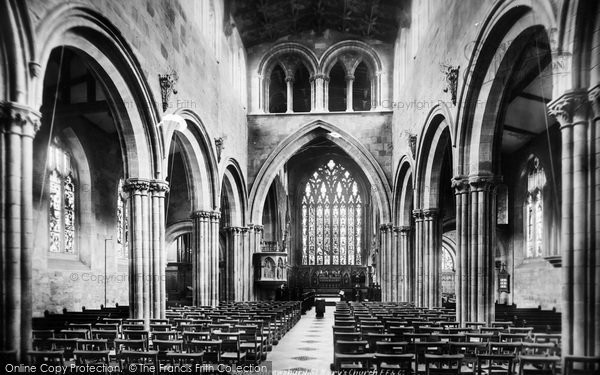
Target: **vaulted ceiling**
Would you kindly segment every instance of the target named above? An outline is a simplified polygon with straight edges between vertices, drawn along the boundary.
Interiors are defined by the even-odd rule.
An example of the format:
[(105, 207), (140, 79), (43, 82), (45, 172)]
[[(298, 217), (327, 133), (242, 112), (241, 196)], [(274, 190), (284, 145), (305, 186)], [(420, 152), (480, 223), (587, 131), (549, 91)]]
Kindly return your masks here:
[(397, 34), (398, 27), (406, 22), (410, 0), (234, 0), (230, 0), (229, 6), (246, 48), (259, 44), (276, 40), (282, 37), (308, 31), (313, 31), (319, 34), (328, 29), (337, 31), (360, 37), (366, 37), (392, 43)]

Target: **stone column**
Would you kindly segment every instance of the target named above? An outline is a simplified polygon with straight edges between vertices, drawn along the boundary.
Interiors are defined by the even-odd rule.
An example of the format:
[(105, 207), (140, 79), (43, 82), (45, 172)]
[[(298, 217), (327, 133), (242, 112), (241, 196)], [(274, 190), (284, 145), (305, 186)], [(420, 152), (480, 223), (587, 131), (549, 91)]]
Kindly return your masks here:
[(425, 209), (423, 212), (424, 219), (423, 224), (423, 249), (424, 255), (423, 259), (424, 269), (424, 288), (426, 296), (426, 306), (430, 308), (440, 306), (440, 263), (440, 235), (438, 217), (438, 213), (437, 209)]
[[(598, 133), (598, 85), (588, 93), (584, 90), (576, 90), (566, 93), (549, 105), (551, 115), (555, 116), (560, 123), (562, 144), (561, 151), (561, 237), (563, 280), (562, 343), (562, 355), (592, 356), (600, 354), (600, 325), (598, 278), (598, 271), (600, 264), (597, 253), (598, 224), (596, 219), (599, 214), (597, 210), (598, 174)], [(590, 109), (590, 100), (594, 110), (593, 119)]]
[(254, 288), (254, 275), (253, 258), (253, 254), (261, 251), (261, 246), (262, 234), (264, 230), (263, 225), (255, 224), (249, 224), (249, 239), (248, 243), (249, 247), (247, 252), (248, 256), (246, 263), (244, 265), (247, 270), (247, 277), (244, 281), (248, 283), (248, 296), (249, 300), (255, 300), (256, 298)]
[(250, 227), (242, 227), (240, 235), (241, 246), (241, 250), (240, 259), (238, 263), (239, 265), (240, 275), (239, 279), (240, 287), (240, 300), (245, 301), (249, 300), (249, 282), (249, 272), (248, 260), (249, 256), (249, 239)]
[(293, 113), (293, 88), (294, 78), (292, 77), (286, 77), (285, 79), (287, 90), (287, 109), (286, 113)]
[(269, 101), (270, 95), (270, 77), (267, 77), (262, 80), (264, 81), (262, 101), (262, 109), (264, 113), (270, 113), (270, 99)]
[(456, 235), (457, 241), (456, 268), (456, 280), (455, 284), (456, 298), (456, 311), (457, 321), (463, 325), (468, 319), (469, 314), (468, 309), (468, 301), (470, 293), (469, 273), (468, 268), (469, 252), (469, 192), (469, 185), (467, 180), (461, 176), (453, 178), (452, 185), (455, 190), (456, 200)]
[(152, 205), (152, 241), (151, 245), (152, 285), (151, 291), (152, 297), (152, 318), (162, 319), (165, 317), (166, 305), (166, 274), (165, 276), (166, 262), (165, 229), (165, 195), (168, 191), (169, 187), (167, 182), (155, 180), (150, 183), (150, 190)]
[(210, 252), (211, 256), (210, 260), (211, 268), (211, 306), (218, 306), (220, 297), (219, 288), (219, 260), (220, 256), (219, 251), (219, 231), (220, 211), (212, 211), (210, 217), (210, 226), (209, 230), (210, 238)]
[(323, 99), (322, 103), (324, 112), (328, 112), (329, 110), (329, 83), (330, 79), (328, 76), (324, 76), (323, 79), (323, 89), (322, 91), (323, 95)]
[(413, 302), (412, 296), (414, 288), (414, 274), (413, 276), (414, 267), (410, 237), (411, 226), (402, 226), (397, 228), (399, 235), (399, 242), (398, 246), (399, 258), (399, 301), (406, 302)]
[(312, 112), (322, 112), (326, 106), (324, 99), (325, 95), (324, 94), (324, 90), (325, 86), (324, 84), (327, 77), (322, 74), (318, 74), (311, 77), (313, 84), (313, 99), (312, 97), (313, 106), (311, 109)]
[(192, 214), (193, 229), (192, 230), (192, 273), (193, 295), (193, 303), (197, 306), (206, 306), (210, 305), (209, 290), (210, 286), (209, 261), (208, 230), (211, 211), (198, 210)]
[(413, 216), (415, 220), (415, 240), (414, 267), (415, 273), (414, 277), (415, 293), (414, 300), (416, 306), (421, 307), (425, 305), (424, 282), (424, 268), (423, 264), (424, 248), (424, 242), (423, 244), (424, 237), (423, 233), (424, 227), (424, 219), (423, 212), (420, 208), (413, 210)]
[(391, 277), (391, 302), (399, 302), (399, 294), (400, 282), (402, 274), (401, 268), (401, 258), (399, 239), (399, 227), (391, 227), (391, 235), (392, 241), (391, 252), (392, 256), (391, 261), (392, 264), (391, 269), (392, 270)]
[(33, 171), (33, 139), (40, 126), (40, 114), (23, 105), (10, 102), (0, 102), (0, 175), (2, 180), (0, 186), (1, 217), (0, 224), (0, 243), (3, 255), (0, 259), (0, 285), (3, 291), (0, 306), (0, 350), (16, 352), (18, 361), (22, 362), (26, 360), (25, 353), (31, 349), (32, 291), (33, 213), (32, 181)]
[(147, 324), (149, 324), (150, 299), (149, 288), (149, 283), (145, 276), (148, 276), (149, 268), (149, 248), (148, 205), (148, 191), (150, 187), (149, 180), (137, 178), (131, 178), (126, 180), (123, 186), (123, 190), (128, 194), (127, 203), (129, 206), (129, 244), (131, 257), (129, 271), (129, 284), (130, 316), (136, 319), (145, 319)]
[(346, 75), (345, 80), (346, 78), (346, 103), (347, 105), (346, 112), (352, 112), (353, 110), (353, 87), (354, 75)]
[(470, 303), (471, 312), (470, 321), (492, 322), (494, 318), (494, 309), (493, 278), (494, 263), (493, 244), (495, 240), (496, 220), (495, 200), (493, 194), (493, 188), (496, 182), (495, 178), (484, 176), (473, 176), (469, 177), (471, 210), (470, 225), (471, 234), (470, 239), (471, 255), (469, 262), (471, 272)]

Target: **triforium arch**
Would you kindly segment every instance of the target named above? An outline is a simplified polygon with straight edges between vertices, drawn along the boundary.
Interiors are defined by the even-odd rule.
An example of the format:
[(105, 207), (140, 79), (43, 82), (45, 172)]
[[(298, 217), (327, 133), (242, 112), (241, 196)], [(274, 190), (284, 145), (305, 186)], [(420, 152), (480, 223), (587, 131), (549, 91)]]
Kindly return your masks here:
[(237, 300), (246, 300), (250, 297), (247, 293), (250, 276), (250, 271), (247, 265), (250, 258), (249, 247), (245, 246), (248, 230), (246, 226), (247, 193), (245, 181), (239, 164), (236, 159), (230, 158), (225, 162), (221, 180), (221, 201), (220, 205), (221, 215), (219, 227), (220, 249), (222, 256), (220, 263), (220, 300), (232, 301)]
[(327, 84), (331, 70), (336, 63), (340, 62), (344, 69), (348, 86), (347, 92), (348, 98), (347, 100), (348, 110), (352, 111), (352, 84), (355, 78), (355, 72), (357, 67), (362, 63), (366, 65), (369, 73), (368, 77), (371, 83), (370, 91), (371, 109), (376, 109), (381, 106), (382, 94), (382, 88), (381, 76), (383, 67), (381, 60), (375, 50), (367, 44), (360, 41), (352, 40), (337, 43), (328, 48), (321, 56), (319, 70), (322, 76), (326, 78), (325, 85), (325, 106), (328, 102), (327, 97)]
[[(314, 52), (302, 44), (293, 42), (287, 42), (276, 45), (268, 51), (259, 64), (257, 73), (259, 82), (258, 87), (259, 91), (258, 95), (259, 101), (258, 105), (260, 111), (269, 113), (270, 97), (269, 89), (271, 74), (277, 66), (281, 67), (284, 71), (286, 83), (289, 88), (287, 91), (288, 107), (287, 105), (288, 112), (292, 112), (292, 104), (293, 104), (291, 87), (293, 87), (294, 77), (296, 70), (302, 65), (307, 69), (310, 77), (313, 79), (318, 72), (318, 62)], [(314, 110), (315, 91), (313, 86), (311, 102)]]
[(452, 126), (446, 108), (442, 103), (433, 107), (427, 118), (420, 137), (417, 153), (415, 176), (415, 199), (413, 212), (415, 223), (415, 300), (416, 305), (434, 307), (441, 304), (440, 283), (440, 268), (442, 225), (443, 213), (442, 204), (454, 206), (454, 202), (442, 202), (443, 197), (442, 190), (447, 184), (449, 188), (454, 158), (451, 135)]
[(254, 223), (261, 223), (264, 204), (270, 186), (276, 176), (287, 161), (306, 144), (319, 137), (324, 137), (338, 146), (353, 158), (353, 159), (364, 172), (374, 191), (374, 195), (380, 210), (380, 223), (387, 223), (391, 222), (390, 202), (391, 190), (383, 171), (375, 159), (363, 145), (351, 135), (331, 124), (321, 120), (317, 120), (304, 126), (295, 133), (289, 136), (276, 147), (267, 158), (261, 167), (252, 186), (250, 194), (250, 221)]
[(393, 301), (403, 301), (414, 302), (414, 245), (413, 247), (414, 228), (412, 216), (414, 191), (413, 180), (414, 161), (410, 155), (404, 155), (400, 160), (395, 177), (393, 206), (394, 208), (394, 240), (391, 252), (390, 271), (392, 275), (390, 291), (390, 299)]

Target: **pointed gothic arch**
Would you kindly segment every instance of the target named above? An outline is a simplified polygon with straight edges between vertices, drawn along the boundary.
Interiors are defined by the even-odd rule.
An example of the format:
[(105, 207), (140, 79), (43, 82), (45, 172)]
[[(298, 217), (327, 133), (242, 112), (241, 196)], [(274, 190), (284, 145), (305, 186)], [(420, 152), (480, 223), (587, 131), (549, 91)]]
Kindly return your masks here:
[(380, 219), (382, 223), (388, 223), (391, 217), (390, 208), (391, 190), (383, 171), (375, 159), (365, 147), (351, 135), (345, 132), (336, 126), (321, 120), (317, 120), (305, 125), (299, 130), (282, 141), (271, 153), (261, 167), (252, 186), (250, 194), (250, 220), (254, 223), (260, 223), (265, 200), (272, 181), (287, 161), (303, 146), (320, 137), (324, 137), (338, 146), (353, 158), (353, 159), (364, 172), (374, 191), (374, 196), (380, 208)]

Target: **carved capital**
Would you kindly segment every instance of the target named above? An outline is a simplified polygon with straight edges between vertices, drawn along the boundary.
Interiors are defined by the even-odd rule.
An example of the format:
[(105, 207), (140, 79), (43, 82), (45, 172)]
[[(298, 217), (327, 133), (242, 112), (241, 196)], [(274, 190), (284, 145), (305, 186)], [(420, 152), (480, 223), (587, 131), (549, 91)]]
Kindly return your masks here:
[(587, 115), (588, 105), (588, 96), (586, 90), (574, 90), (566, 93), (548, 105), (549, 111), (548, 110), (549, 115), (555, 117), (559, 122), (561, 127), (569, 126), (576, 122), (578, 117), (584, 117)]
[(245, 228), (233, 226), (227, 226), (229, 227), (224, 227), (223, 230), (229, 233), (239, 234)]
[(150, 188), (150, 181), (145, 179), (137, 178), (130, 178), (124, 181), (122, 189), (126, 192), (130, 194), (146, 194)]
[(588, 94), (588, 98), (590, 103), (593, 110), (594, 115), (596, 118), (600, 117), (600, 85), (597, 85), (591, 89)]
[(383, 223), (385, 224), (380, 224), (380, 231), (386, 233), (392, 230), (393, 228), (393, 224), (391, 223)]
[(467, 178), (463, 176), (457, 176), (453, 178), (452, 177), (451, 184), (452, 188), (454, 188), (455, 192), (455, 194), (463, 194), (468, 193), (469, 189), (469, 183), (468, 178)]
[(423, 217), (430, 220), (435, 219), (438, 215), (438, 209), (434, 208), (423, 209)]
[(200, 210), (196, 211), (194, 211), (191, 215), (192, 219), (206, 219), (210, 218), (212, 211)]
[(355, 76), (351, 74), (349, 74), (345, 76), (345, 80), (348, 81), (353, 81), (355, 78)]
[(475, 192), (484, 191), (488, 192), (493, 190), (494, 186), (502, 179), (492, 176), (470, 176), (468, 180), (470, 190)]
[(412, 229), (412, 227), (410, 226), (400, 226), (395, 228), (401, 233), (409, 233)]
[(247, 233), (250, 229), (249, 227), (241, 227), (239, 228), (241, 233), (243, 234)]
[(164, 194), (168, 192), (169, 190), (169, 184), (167, 181), (161, 180), (154, 180), (149, 182), (149, 189), (150, 191)]
[(212, 210), (214, 211), (210, 211), (210, 218), (214, 220), (219, 220), (221, 216), (221, 215), (220, 211), (216, 210)]
[(41, 124), (40, 120), (42, 115), (39, 112), (35, 111), (28, 107), (23, 105), (11, 102), (0, 102), (0, 128), (2, 132), (8, 132), (33, 138), (40, 128)]
[(422, 220), (423, 218), (423, 210), (419, 209), (414, 209), (412, 212), (412, 214), (416, 221), (417, 220)]

